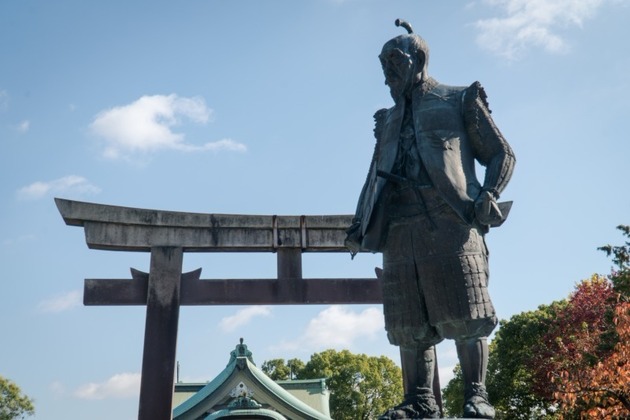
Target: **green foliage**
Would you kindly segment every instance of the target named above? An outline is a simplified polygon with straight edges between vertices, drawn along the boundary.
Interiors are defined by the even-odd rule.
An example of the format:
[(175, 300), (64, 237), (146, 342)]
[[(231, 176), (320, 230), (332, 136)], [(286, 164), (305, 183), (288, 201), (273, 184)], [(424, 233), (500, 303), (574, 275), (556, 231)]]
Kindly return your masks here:
[(261, 366), (261, 370), (270, 378), (275, 381), (281, 380), (285, 380), (289, 379), (290, 374), (290, 370), (289, 365), (285, 364), (285, 360), (281, 358), (277, 359), (273, 359), (268, 361), (263, 362)]
[(609, 277), (616, 292), (620, 294), (625, 301), (630, 301), (630, 225), (620, 225), (616, 228), (620, 230), (627, 239), (624, 245), (618, 246), (607, 245), (598, 248), (598, 250), (604, 251), (608, 257), (612, 257), (612, 262), (616, 265)]
[(296, 358), (288, 360), (285, 364), (285, 359), (279, 358), (266, 361), (262, 364), (261, 369), (265, 374), (275, 381), (281, 380), (300, 379), (301, 373), (305, 366), (304, 362)]
[(400, 369), (392, 360), (384, 356), (376, 357), (370, 357), (364, 354), (353, 354), (347, 350), (337, 351), (331, 349), (319, 353), (313, 354), (302, 372), (301, 377), (306, 378), (317, 378), (326, 377), (328, 386), (331, 391), (331, 417), (337, 420), (354, 420), (375, 418), (382, 413), (402, 400), (402, 377)]
[(487, 380), (487, 385), (489, 396), (497, 411), (497, 419), (542, 419), (553, 418), (553, 400), (535, 392), (533, 387), (534, 379), (534, 371), (531, 366), (531, 361), (537, 353), (539, 342), (557, 316), (567, 305), (566, 301), (554, 302), (550, 305), (540, 305), (537, 310), (525, 312), (512, 316), (509, 321), (502, 321), (499, 329), (490, 345), (490, 353)]
[(305, 366), (304, 362), (302, 360), (295, 358), (287, 360), (287, 366), (289, 367), (290, 375), (290, 379), (297, 379), (301, 378), (303, 370), (304, 370)]
[(35, 413), (33, 402), (30, 398), (23, 394), (18, 386), (10, 380), (0, 376), (0, 420), (10, 420), (22, 418), (32, 415)]
[(463, 416), (464, 394), (464, 385), (461, 367), (458, 363), (453, 370), (454, 376), (448, 383), (446, 387), (442, 391), (444, 416), (453, 417), (459, 418)]
[(330, 403), (331, 417), (337, 420), (356, 420), (376, 418), (389, 408), (399, 403), (403, 398), (402, 376), (400, 368), (390, 359), (384, 356), (376, 357), (363, 354), (354, 354), (347, 350), (338, 351), (330, 349), (322, 352), (313, 354), (306, 364), (297, 359), (291, 359), (286, 364), (282, 358), (264, 362), (261, 368), (267, 373), (288, 379), (289, 364), (293, 365), (294, 379), (308, 379), (327, 378), (327, 385), (331, 393)]

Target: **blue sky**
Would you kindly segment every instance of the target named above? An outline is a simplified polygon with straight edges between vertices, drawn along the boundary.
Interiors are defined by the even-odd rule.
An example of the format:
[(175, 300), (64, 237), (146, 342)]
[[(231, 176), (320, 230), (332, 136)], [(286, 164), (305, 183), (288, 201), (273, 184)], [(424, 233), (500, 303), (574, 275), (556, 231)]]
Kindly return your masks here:
[[(501, 319), (567, 296), (578, 281), (596, 273), (609, 273), (611, 262), (595, 247), (622, 241), (616, 225), (630, 223), (628, 118), (630, 113), (630, 2), (618, 0), (487, 0), (456, 2), (350, 0), (262, 1), (109, 2), (2, 0), (0, 4), (0, 241), (0, 374), (14, 380), (35, 400), (38, 419), (129, 419), (136, 418), (145, 316), (144, 307), (85, 307), (81, 305), (83, 278), (129, 278), (129, 266), (148, 271), (149, 255), (88, 250), (81, 229), (64, 225), (53, 201), (53, 196), (123, 206), (214, 213), (267, 214), (352, 214), (373, 151), (373, 112), (391, 104), (377, 57), (384, 42), (403, 32), (392, 24), (396, 18), (406, 18), (431, 46), (430, 74), (445, 84), (467, 85), (478, 79), (486, 88), (495, 121), (518, 155), (514, 178), (502, 198), (516, 202), (506, 224), (487, 235), (491, 256), (491, 293)], [(386, 342), (380, 307), (368, 306), (182, 307), (177, 352), (183, 381), (206, 381), (222, 370), (239, 337), (244, 337), (258, 364), (269, 358), (303, 358), (330, 347), (397, 358), (397, 349)], [(203, 267), (202, 278), (274, 277), (276, 257), (271, 254), (185, 255), (184, 271)], [(306, 255), (303, 274), (309, 277), (371, 277), (379, 255)], [(457, 359), (449, 342), (438, 348), (444, 383)]]

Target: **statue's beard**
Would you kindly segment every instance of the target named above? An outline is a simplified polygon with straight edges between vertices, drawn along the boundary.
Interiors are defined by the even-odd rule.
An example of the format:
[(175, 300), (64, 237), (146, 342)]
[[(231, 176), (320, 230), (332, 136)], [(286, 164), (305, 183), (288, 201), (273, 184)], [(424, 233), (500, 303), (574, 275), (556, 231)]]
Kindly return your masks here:
[(415, 85), (421, 84), (422, 78), (422, 72), (416, 73), (412, 67), (406, 74), (392, 78), (387, 81), (392, 99), (396, 102), (406, 97), (411, 95), (411, 92)]
[(401, 85), (394, 84), (390, 84), (389, 86), (391, 98), (396, 102), (401, 99), (404, 95), (404, 89), (399, 86)]
[(414, 84), (410, 77), (404, 79), (397, 79), (390, 82), (388, 84), (390, 90), (390, 94), (393, 100), (397, 102), (410, 94)]

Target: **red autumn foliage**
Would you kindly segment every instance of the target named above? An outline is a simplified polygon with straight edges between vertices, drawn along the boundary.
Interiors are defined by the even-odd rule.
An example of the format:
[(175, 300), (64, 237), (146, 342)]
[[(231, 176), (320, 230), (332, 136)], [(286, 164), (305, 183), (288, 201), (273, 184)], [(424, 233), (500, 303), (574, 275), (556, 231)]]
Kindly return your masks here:
[(630, 312), (630, 304), (619, 301), (617, 294), (608, 279), (594, 275), (591, 279), (578, 284), (567, 305), (559, 314), (542, 338), (539, 351), (532, 361), (531, 368), (534, 373), (534, 386), (537, 394), (558, 402), (559, 406), (558, 414), (564, 418), (630, 418)]
[(554, 394), (557, 400), (570, 411), (574, 412), (581, 408), (580, 417), (598, 419), (602, 418), (621, 419), (630, 418), (630, 303), (622, 302), (615, 309), (615, 323), (618, 341), (611, 353), (597, 362), (594, 366), (587, 368), (579, 377), (572, 377), (569, 371), (565, 370), (560, 372), (561, 377), (569, 380), (561, 381), (562, 389)]

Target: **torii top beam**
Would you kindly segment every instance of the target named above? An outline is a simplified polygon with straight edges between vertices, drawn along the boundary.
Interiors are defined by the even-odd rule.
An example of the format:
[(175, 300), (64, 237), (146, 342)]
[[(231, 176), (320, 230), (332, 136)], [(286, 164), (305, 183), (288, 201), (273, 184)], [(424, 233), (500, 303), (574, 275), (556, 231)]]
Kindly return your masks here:
[[(181, 275), (181, 305), (309, 304), (382, 303), (380, 283), (374, 278), (342, 278), (302, 279), (302, 252), (349, 252), (344, 245), (345, 231), (351, 223), (352, 215), (282, 216), (188, 213), (182, 212), (132, 208), (74, 201), (56, 198), (56, 204), (66, 224), (84, 227), (87, 246), (93, 249), (149, 252), (158, 248), (176, 248), (184, 252), (276, 252), (278, 261), (278, 274), (276, 279), (229, 279), (199, 280), (201, 269)], [(146, 305), (149, 274), (132, 269), (132, 280), (110, 279), (85, 279), (84, 304), (89, 305)]]

